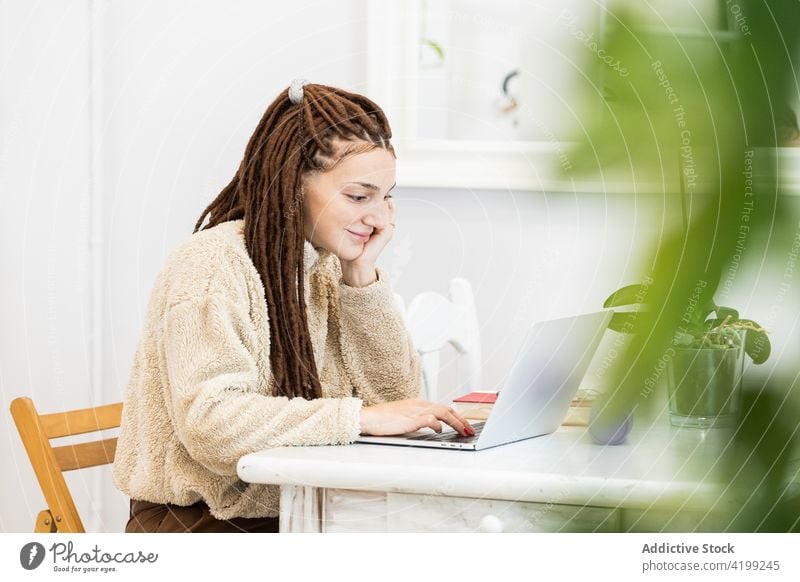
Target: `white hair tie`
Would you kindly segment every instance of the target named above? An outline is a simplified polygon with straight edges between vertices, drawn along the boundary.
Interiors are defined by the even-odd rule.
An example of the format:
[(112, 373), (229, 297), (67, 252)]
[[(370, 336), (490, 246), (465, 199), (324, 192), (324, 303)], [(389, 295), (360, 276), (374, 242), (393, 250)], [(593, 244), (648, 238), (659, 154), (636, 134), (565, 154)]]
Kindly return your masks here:
[(310, 83), (305, 79), (294, 79), (291, 83), (288, 94), (290, 101), (294, 104), (299, 104), (303, 99), (303, 86)]

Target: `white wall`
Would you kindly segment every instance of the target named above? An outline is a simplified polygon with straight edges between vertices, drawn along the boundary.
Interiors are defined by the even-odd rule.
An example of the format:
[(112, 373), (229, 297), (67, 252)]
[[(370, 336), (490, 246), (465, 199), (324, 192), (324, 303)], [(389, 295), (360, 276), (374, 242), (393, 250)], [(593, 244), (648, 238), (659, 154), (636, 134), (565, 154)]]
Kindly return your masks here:
[[(135, 346), (147, 293), (165, 253), (190, 232), (198, 215), (235, 171), (249, 136), (269, 102), (295, 76), (363, 91), (365, 61), (364, 52), (363, 2), (195, 2), (97, 1), (102, 38), (99, 91), (101, 152), (102, 260), (102, 391), (106, 402), (120, 399)], [(89, 129), (89, 2), (48, 0), (34, 4), (18, 0), (0, 5), (0, 192), (7, 212), (2, 215), (0, 377), (4, 410), (13, 397), (31, 394), (43, 412), (91, 405), (91, 295)], [(27, 531), (44, 505), (8, 412), (3, 414), (0, 462), (14, 478), (1, 480), (0, 531)], [(75, 494), (88, 529), (120, 531), (128, 515), (124, 498), (113, 490), (107, 468), (88, 471), (73, 488), (80, 492), (89, 490), (99, 471), (109, 509), (96, 516), (86, 495)]]
[[(45, 408), (50, 410), (86, 406), (91, 402), (90, 363), (89, 179), (88, 106), (88, 3), (52, 0), (36, 3), (3, 3), (0, 8), (0, 193), (3, 211), (0, 217), (0, 387), (2, 406), (0, 457), (4, 477), (0, 481), (0, 531), (32, 531), (35, 514), (45, 506), (8, 411), (12, 397), (30, 395)], [(86, 503), (86, 482), (73, 482), (78, 500)]]
[[(499, 389), (528, 327), (536, 321), (600, 309), (605, 298), (616, 288), (632, 282), (638, 258), (635, 251), (646, 241), (642, 233), (652, 221), (651, 212), (659, 217), (664, 213), (655, 197), (637, 201), (627, 195), (584, 194), (580, 196), (523, 192), (413, 189), (398, 193), (398, 229), (386, 259), (398, 292), (409, 298), (426, 288), (446, 294), (448, 279), (458, 276), (467, 278), (473, 285), (480, 324), (486, 389)], [(455, 385), (448, 391), (445, 376), (440, 393), (443, 398), (454, 395)]]
[[(296, 76), (362, 92), (365, 82), (364, 1), (287, 3), (248, 1), (117, 2), (97, 2), (101, 26), (99, 105), (99, 197), (102, 222), (101, 321), (102, 340), (100, 392), (105, 403), (122, 398), (151, 284), (167, 253), (191, 232), (196, 218), (235, 172), (246, 142), (267, 104)], [(92, 405), (92, 283), (90, 235), (91, 202), (89, 85), (89, 2), (49, 0), (32, 5), (19, 0), (0, 5), (0, 194), (6, 211), (0, 218), (0, 388), (5, 411), (12, 397), (31, 393), (44, 411)], [(660, 199), (586, 193), (578, 196), (519, 192), (407, 189), (398, 190), (398, 231), (380, 261), (391, 273), (396, 290), (408, 299), (424, 289), (445, 292), (450, 278), (463, 275), (473, 283), (481, 324), (486, 388), (499, 386), (527, 326), (538, 319), (597, 309), (611, 291), (634, 280), (639, 252), (663, 217), (669, 223), (677, 219), (677, 208), (663, 209)], [(43, 502), (7, 411), (0, 440), (0, 461), (7, 478), (0, 480), (0, 531), (28, 531)], [(108, 467), (71, 481), (89, 530), (120, 531), (127, 517), (126, 499), (112, 488)], [(772, 312), (774, 294), (756, 292), (751, 298), (751, 275), (742, 270), (742, 286), (729, 302), (756, 320)], [(772, 318), (787, 338), (798, 309), (793, 301), (785, 301)], [(443, 374), (443, 399), (457, 392), (451, 373)], [(775, 279), (755, 274), (753, 281), (771, 291)], [(89, 501), (95, 481), (103, 483), (102, 494)]]

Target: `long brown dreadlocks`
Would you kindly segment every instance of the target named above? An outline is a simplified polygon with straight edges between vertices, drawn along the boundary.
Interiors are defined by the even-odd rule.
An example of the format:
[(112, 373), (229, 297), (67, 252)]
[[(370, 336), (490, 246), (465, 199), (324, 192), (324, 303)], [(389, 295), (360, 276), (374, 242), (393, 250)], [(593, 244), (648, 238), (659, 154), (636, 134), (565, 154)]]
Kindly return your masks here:
[[(270, 361), (276, 394), (289, 397), (318, 398), (322, 396), (307, 321), (304, 288), (304, 217), (302, 199), (304, 178), (309, 172), (329, 171), (346, 156), (380, 147), (395, 154), (390, 142), (391, 130), (385, 115), (375, 103), (363, 96), (320, 84), (308, 84), (303, 87), (303, 99), (297, 105), (291, 102), (285, 89), (267, 109), (248, 143), (243, 159), (235, 176), (200, 216), (194, 231), (210, 228), (226, 221), (244, 219), (245, 239), (248, 252), (259, 274), (264, 287), (270, 327)], [(210, 221), (200, 229), (207, 216)]]

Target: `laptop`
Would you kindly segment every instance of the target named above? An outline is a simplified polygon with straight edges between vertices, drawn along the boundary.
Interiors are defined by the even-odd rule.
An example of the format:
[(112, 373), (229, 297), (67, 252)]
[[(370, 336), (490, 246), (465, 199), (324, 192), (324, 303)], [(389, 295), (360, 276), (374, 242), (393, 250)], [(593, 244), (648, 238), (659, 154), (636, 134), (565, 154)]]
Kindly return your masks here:
[(537, 323), (529, 329), (506, 382), (499, 392), (491, 413), (486, 421), (470, 423), (476, 431), (475, 436), (463, 436), (444, 423), (442, 433), (437, 433), (429, 428), (401, 435), (383, 436), (360, 435), (356, 443), (456, 449), (477, 451), (552, 433), (559, 427), (566, 415), (570, 404), (611, 319), (613, 312), (609, 310)]

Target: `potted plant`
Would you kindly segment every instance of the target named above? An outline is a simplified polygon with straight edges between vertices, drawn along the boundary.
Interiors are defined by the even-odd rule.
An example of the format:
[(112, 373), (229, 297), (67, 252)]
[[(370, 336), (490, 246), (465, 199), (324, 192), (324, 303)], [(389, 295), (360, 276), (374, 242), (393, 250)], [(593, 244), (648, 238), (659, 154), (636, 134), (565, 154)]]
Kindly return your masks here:
[[(667, 371), (670, 417), (672, 425), (703, 428), (731, 426), (739, 410), (744, 357), (746, 353), (756, 365), (768, 360), (771, 348), (765, 329), (752, 320), (740, 318), (737, 310), (708, 301), (699, 305), (683, 319), (662, 359)], [(630, 285), (617, 291), (606, 299), (603, 307), (610, 308), (629, 306), (647, 310), (648, 306), (642, 300), (646, 293), (646, 285)], [(609, 327), (621, 333), (639, 333), (635, 312), (615, 312)]]

